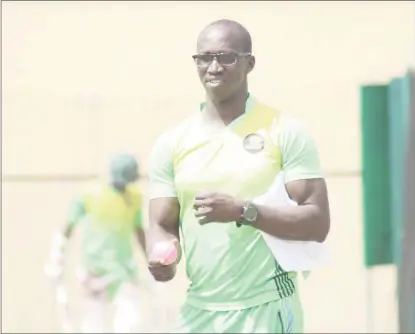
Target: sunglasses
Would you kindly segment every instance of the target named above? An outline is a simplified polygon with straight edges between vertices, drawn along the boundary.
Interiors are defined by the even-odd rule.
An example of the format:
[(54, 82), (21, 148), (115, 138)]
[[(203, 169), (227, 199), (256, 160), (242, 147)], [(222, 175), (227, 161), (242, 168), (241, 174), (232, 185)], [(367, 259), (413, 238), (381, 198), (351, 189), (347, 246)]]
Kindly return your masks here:
[(243, 57), (251, 56), (251, 53), (211, 53), (207, 54), (197, 54), (192, 56), (197, 66), (202, 68), (209, 67), (214, 60), (215, 60), (222, 66), (229, 66), (233, 65), (237, 62), (238, 58)]

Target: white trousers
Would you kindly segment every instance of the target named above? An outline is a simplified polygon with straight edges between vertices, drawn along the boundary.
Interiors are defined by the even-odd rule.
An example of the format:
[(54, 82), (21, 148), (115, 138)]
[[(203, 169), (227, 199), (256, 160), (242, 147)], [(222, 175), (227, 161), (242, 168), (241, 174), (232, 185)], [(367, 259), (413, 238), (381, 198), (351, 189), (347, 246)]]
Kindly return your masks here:
[(82, 312), (81, 329), (82, 333), (139, 333), (143, 331), (142, 324), (142, 312), (139, 292), (136, 286), (131, 283), (126, 283), (120, 288), (112, 302), (104, 297), (85, 296)]
[[(140, 285), (146, 291), (141, 291), (136, 284), (128, 282), (124, 283), (118, 290), (116, 295), (112, 301), (107, 298), (105, 293), (95, 296), (89, 294), (85, 296), (83, 304), (81, 323), (81, 331), (84, 333), (137, 333), (164, 332), (170, 317), (168, 303), (164, 298), (166, 296), (165, 283), (156, 283), (149, 273), (145, 272), (141, 275)], [(80, 280), (85, 279), (81, 271)], [(105, 280), (105, 278), (101, 278), (96, 281)], [(148, 302), (145, 302), (145, 297), (147, 297)]]

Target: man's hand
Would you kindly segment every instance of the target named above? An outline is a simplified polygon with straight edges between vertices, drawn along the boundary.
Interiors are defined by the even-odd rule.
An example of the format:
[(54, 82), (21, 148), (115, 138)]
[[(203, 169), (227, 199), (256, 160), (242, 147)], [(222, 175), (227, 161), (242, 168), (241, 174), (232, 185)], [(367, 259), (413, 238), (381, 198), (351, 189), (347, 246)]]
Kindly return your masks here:
[(85, 272), (80, 279), (83, 291), (87, 296), (95, 298), (107, 298), (107, 290), (108, 286), (112, 281), (112, 277), (106, 276), (101, 276), (94, 274), (90, 272)]
[[(174, 278), (177, 268), (177, 261), (170, 264), (165, 264), (165, 258), (161, 257), (159, 253), (155, 251), (151, 251), (148, 258), (148, 268), (150, 272), (153, 276), (155, 280), (161, 282), (165, 282), (169, 281)], [(180, 246), (178, 241), (172, 241), (172, 245), (177, 249), (178, 254)]]
[(194, 205), (195, 215), (198, 218), (201, 225), (213, 222), (218, 222), (225, 223), (237, 221), (241, 220), (243, 201), (238, 200), (229, 195), (211, 191), (201, 191), (196, 194)]
[(153, 261), (149, 260), (148, 267), (155, 280), (159, 282), (165, 282), (169, 281), (173, 279), (176, 273), (176, 264), (166, 265), (161, 264), (160, 261)]

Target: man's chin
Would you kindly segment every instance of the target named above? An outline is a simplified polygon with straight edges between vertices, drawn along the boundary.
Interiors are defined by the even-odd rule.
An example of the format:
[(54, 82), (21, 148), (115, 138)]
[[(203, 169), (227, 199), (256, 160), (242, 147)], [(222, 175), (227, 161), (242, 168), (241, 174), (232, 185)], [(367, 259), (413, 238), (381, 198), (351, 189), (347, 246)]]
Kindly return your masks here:
[(205, 88), (207, 93), (211, 99), (211, 100), (215, 101), (220, 102), (226, 101), (229, 97), (230, 94), (229, 93), (223, 86), (219, 85), (206, 85)]

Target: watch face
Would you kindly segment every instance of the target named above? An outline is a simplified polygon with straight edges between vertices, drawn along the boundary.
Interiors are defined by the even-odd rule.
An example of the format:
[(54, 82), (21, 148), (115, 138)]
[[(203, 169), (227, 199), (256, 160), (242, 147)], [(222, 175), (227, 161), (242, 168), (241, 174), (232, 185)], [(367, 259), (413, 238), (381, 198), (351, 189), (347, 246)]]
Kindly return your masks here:
[(250, 223), (255, 222), (257, 218), (257, 210), (255, 206), (250, 203), (247, 203), (245, 206), (244, 214), (243, 215), (245, 220), (249, 222)]

